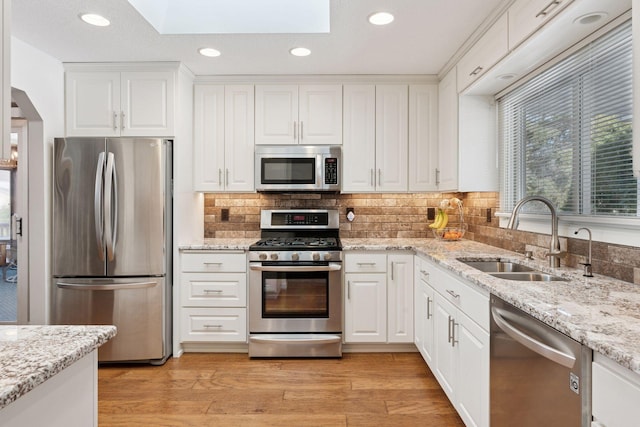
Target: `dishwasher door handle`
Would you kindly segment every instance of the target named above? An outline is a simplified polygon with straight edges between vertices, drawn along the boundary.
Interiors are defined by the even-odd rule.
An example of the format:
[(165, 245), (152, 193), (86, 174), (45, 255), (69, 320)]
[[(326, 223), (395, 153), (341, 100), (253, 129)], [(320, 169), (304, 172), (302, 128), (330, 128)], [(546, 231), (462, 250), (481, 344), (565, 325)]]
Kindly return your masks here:
[(492, 307), (491, 310), (492, 316), (497, 326), (506, 333), (509, 337), (536, 353), (554, 362), (571, 369), (574, 365), (576, 361), (575, 357), (541, 342), (530, 336), (522, 332), (513, 326), (499, 313), (499, 309)]

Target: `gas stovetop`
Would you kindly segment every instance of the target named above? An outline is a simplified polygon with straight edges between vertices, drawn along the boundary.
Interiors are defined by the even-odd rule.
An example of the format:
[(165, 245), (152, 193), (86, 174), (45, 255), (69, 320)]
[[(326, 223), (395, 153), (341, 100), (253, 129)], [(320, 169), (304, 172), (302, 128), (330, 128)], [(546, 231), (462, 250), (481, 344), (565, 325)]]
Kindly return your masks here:
[(253, 245), (252, 248), (254, 247), (258, 250), (264, 249), (285, 250), (315, 250), (319, 249), (328, 250), (340, 250), (341, 246), (338, 238), (334, 237), (269, 237), (260, 240)]

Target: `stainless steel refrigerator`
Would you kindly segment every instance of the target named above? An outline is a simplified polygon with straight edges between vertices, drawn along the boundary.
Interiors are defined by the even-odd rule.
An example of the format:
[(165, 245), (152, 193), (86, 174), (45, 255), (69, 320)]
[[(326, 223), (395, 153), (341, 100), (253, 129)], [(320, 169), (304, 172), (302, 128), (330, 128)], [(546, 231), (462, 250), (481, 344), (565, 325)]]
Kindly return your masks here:
[(171, 217), (172, 145), (170, 140), (143, 138), (56, 138), (54, 142), (53, 217), (51, 324), (112, 324), (117, 326), (117, 336), (98, 349), (98, 359), (102, 362), (145, 361), (161, 365), (171, 353), (171, 252)]

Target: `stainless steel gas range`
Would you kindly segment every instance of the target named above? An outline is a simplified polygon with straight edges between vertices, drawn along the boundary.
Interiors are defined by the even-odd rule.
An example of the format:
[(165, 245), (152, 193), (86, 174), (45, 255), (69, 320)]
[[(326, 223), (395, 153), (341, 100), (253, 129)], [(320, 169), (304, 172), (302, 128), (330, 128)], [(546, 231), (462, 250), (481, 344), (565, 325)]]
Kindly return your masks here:
[(342, 351), (342, 251), (339, 235), (339, 218), (337, 210), (262, 210), (261, 215), (261, 239), (249, 248), (249, 357), (341, 357)]

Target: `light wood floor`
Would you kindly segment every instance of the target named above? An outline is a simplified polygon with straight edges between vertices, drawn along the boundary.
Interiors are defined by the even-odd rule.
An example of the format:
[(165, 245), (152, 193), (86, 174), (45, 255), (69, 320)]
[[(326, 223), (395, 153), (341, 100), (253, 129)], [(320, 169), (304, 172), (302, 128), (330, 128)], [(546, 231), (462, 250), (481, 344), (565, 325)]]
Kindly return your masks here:
[(116, 426), (281, 426), (292, 427), (337, 426), (398, 427), (402, 426), (465, 427), (418, 353), (347, 353), (340, 359), (251, 359), (245, 354), (206, 354), (188, 353), (179, 358), (170, 360), (162, 367), (128, 365), (101, 367), (99, 371), (99, 427)]

